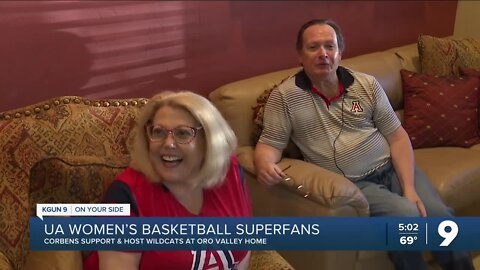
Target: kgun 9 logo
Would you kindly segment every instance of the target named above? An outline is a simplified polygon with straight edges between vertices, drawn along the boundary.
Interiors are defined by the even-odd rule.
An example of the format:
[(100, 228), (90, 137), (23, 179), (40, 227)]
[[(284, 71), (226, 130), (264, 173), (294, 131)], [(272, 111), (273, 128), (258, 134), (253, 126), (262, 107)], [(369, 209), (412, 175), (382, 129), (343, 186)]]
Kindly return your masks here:
[(459, 229), (457, 224), (453, 221), (449, 220), (446, 220), (441, 222), (438, 226), (438, 233), (441, 237), (445, 238), (444, 239), (440, 245), (445, 247), (450, 245), (453, 240), (455, 239), (458, 234)]

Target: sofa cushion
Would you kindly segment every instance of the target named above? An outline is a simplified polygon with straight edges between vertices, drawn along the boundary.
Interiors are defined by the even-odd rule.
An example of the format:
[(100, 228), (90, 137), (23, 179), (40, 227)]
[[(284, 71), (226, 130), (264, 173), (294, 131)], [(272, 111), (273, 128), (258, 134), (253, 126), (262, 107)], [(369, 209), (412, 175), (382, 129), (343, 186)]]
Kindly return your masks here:
[[(416, 163), (428, 177), (447, 205), (455, 210), (459, 214), (469, 210), (474, 202), (478, 201), (478, 192), (480, 189), (480, 181), (477, 180), (480, 173), (480, 151), (474, 150), (470, 148), (448, 147), (436, 147), (434, 148), (428, 148), (418, 149), (414, 151)], [(474, 147), (480, 146), (476, 144)]]
[(405, 128), (409, 135), (414, 148), (418, 148), (442, 146), (454, 146), (467, 147), (480, 142), (477, 125), (478, 121), (478, 116), (477, 111), (479, 90), (478, 92), (479, 81), (479, 77), (439, 77), (420, 74), (405, 70), (401, 70), (404, 90), (405, 107), (404, 116)]
[(418, 47), (422, 73), (433, 75), (445, 76), (454, 75), (459, 75), (459, 67), (462, 66), (473, 68), (480, 69), (480, 40), (472, 38), (455, 39), (445, 38), (439, 38), (427, 35), (420, 35), (418, 41)]
[(420, 72), (421, 68), (419, 55), (418, 52), (418, 46), (415, 42), (414, 44), (410, 44), (398, 47), (392, 48), (388, 50), (387, 51), (395, 54), (400, 62), (401, 68), (415, 72)]

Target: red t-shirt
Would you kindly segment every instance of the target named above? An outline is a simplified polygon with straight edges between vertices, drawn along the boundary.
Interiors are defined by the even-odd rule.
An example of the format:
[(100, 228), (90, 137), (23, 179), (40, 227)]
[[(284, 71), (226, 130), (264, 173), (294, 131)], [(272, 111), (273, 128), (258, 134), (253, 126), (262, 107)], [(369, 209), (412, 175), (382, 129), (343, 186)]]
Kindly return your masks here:
[[(225, 217), (247, 217), (252, 215), (249, 194), (240, 168), (236, 157), (232, 157), (230, 167), (227, 173), (225, 181), (220, 186), (204, 190), (202, 207), (198, 215), (192, 214), (182, 205), (176, 199), (162, 184), (150, 182), (143, 174), (131, 168), (127, 168), (112, 185), (107, 192), (105, 202), (131, 203), (132, 215), (143, 217), (159, 216), (170, 217), (206, 217), (210, 216)], [(140, 263), (139, 270), (162, 269), (231, 269), (246, 256), (247, 251), (187, 251), (143, 251)], [(84, 263), (84, 270), (98, 269), (98, 252), (93, 252)]]

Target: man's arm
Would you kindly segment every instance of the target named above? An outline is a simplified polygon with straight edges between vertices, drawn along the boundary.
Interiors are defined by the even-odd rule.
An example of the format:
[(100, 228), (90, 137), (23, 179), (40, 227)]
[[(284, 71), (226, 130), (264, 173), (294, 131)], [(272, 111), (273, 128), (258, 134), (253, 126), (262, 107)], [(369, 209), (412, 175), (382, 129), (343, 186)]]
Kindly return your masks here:
[(403, 191), (403, 196), (416, 205), (421, 216), (426, 216), (426, 211), (423, 203), (415, 190), (414, 177), (414, 158), (413, 151), (410, 140), (407, 133), (402, 126), (401, 126), (388, 135), (386, 137), (390, 147), (392, 161)]
[(257, 179), (258, 181), (267, 185), (273, 185), (278, 183), (286, 177), (281, 168), (276, 165), (280, 160), (282, 156), (282, 151), (269, 145), (258, 142), (255, 148), (254, 160), (257, 174)]

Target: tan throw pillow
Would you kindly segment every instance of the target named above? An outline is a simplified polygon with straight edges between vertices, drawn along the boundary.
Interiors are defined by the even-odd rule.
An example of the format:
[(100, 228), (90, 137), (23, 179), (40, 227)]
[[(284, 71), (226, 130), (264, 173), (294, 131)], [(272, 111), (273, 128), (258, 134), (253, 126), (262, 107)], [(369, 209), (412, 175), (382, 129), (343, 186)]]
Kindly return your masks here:
[(480, 69), (480, 40), (473, 38), (453, 39), (443, 38), (439, 38), (427, 35), (420, 35), (417, 43), (421, 67), (421, 72), (425, 74), (443, 76), (460, 75), (459, 68), (461, 66), (471, 68)]
[(404, 126), (410, 138), (414, 148), (420, 148), (442, 146), (449, 146), (468, 147), (474, 144), (480, 143), (480, 139), (478, 129), (478, 112), (477, 114), (479, 91), (479, 77), (443, 77), (420, 74), (405, 70), (401, 70), (401, 75), (403, 84), (404, 98)]

